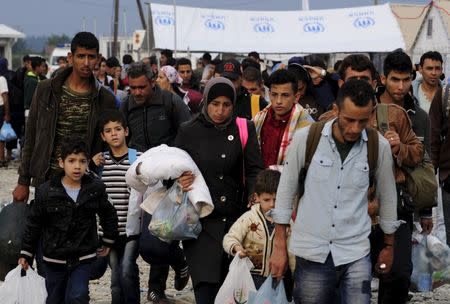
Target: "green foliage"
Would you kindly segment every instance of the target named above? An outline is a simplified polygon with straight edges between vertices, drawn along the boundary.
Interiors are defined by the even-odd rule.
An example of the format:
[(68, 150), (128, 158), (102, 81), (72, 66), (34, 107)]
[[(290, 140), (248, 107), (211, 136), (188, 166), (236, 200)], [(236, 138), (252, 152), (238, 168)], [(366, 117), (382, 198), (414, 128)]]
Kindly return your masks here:
[(65, 34), (61, 35), (51, 34), (47, 39), (47, 46), (55, 46), (59, 44), (70, 43), (71, 39), (66, 35)]

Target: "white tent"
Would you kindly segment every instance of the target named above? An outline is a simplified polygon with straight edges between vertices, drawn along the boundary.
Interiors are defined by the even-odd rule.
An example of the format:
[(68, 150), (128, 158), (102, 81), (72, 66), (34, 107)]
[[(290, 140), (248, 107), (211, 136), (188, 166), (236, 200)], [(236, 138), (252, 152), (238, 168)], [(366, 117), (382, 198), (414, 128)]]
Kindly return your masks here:
[[(169, 5), (151, 4), (152, 20), (155, 48), (162, 49), (166, 48), (184, 51), (200, 51), (246, 53), (252, 50), (267, 54), (322, 53), (351, 52), (385, 52), (406, 47), (398, 24), (391, 11), (389, 4), (341, 9), (302, 11), (247, 11), (225, 10), (185, 7), (176, 6), (176, 19), (173, 6)], [(175, 33), (175, 20), (177, 24)], [(174, 42), (176, 35), (176, 46)]]

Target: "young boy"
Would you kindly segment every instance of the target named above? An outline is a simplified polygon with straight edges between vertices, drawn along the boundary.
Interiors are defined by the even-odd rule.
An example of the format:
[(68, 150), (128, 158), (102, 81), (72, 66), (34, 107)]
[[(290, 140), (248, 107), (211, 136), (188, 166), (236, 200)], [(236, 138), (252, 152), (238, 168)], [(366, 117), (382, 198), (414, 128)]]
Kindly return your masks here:
[[(239, 254), (240, 258), (249, 257), (255, 267), (250, 271), (257, 289), (262, 285), (266, 278), (270, 275), (269, 260), (272, 253), (274, 230), (274, 224), (269, 212), (275, 207), (276, 193), (280, 177), (280, 172), (274, 170), (266, 169), (258, 174), (256, 178), (255, 189), (256, 203), (233, 224), (228, 233), (224, 236), (223, 243), (224, 250), (231, 255)], [(288, 298), (290, 297), (290, 282), (286, 279), (285, 281)], [(291, 274), (289, 269), (284, 277), (290, 279)]]
[[(46, 288), (48, 293), (47, 304), (76, 303), (89, 304), (89, 279), (91, 264), (97, 256), (107, 256), (110, 250), (110, 246), (114, 244), (117, 232), (117, 215), (105, 192), (105, 187), (102, 182), (85, 175), (89, 160), (88, 148), (85, 142), (77, 137), (72, 137), (62, 143), (59, 164), (64, 171), (39, 187), (31, 211), (24, 234), (20, 258), (18, 262), (25, 270), (30, 266), (40, 239), (42, 239), (43, 260), (46, 267)], [(104, 231), (102, 242), (102, 247), (96, 251), (98, 243), (96, 216), (97, 214)]]
[(99, 122), (99, 127), (101, 131), (101, 137), (106, 142), (109, 147), (108, 152), (96, 154), (93, 158), (95, 164), (102, 167), (101, 174), (101, 178), (106, 186), (106, 192), (117, 212), (118, 216), (118, 224), (119, 236), (111, 250), (109, 257), (109, 263), (111, 270), (111, 285), (112, 303), (125, 303), (136, 304), (140, 303), (139, 274), (138, 266), (136, 262), (139, 252), (140, 218), (140, 198), (134, 190), (132, 196), (125, 180), (125, 175), (128, 169), (131, 165), (141, 153), (127, 147), (126, 140), (128, 133), (128, 129), (123, 114), (117, 110), (110, 110), (104, 112)]

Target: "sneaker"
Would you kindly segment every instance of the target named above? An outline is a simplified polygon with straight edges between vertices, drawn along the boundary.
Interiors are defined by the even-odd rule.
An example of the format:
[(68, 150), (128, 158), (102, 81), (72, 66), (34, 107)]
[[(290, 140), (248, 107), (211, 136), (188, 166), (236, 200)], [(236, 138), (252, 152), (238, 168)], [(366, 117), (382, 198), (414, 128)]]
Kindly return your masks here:
[(187, 266), (178, 271), (175, 273), (174, 282), (174, 288), (179, 291), (183, 290), (186, 286), (189, 280), (189, 275), (188, 266)]
[(168, 304), (170, 303), (165, 294), (158, 294), (157, 292), (148, 290), (147, 299), (149, 304)]

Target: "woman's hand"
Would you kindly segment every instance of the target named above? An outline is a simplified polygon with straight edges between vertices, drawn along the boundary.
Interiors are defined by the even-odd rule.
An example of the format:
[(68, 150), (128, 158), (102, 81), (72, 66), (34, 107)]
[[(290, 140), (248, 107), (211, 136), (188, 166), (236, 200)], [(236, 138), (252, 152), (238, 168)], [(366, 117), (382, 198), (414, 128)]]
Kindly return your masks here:
[(186, 192), (187, 192), (193, 189), (191, 187), (195, 179), (195, 175), (190, 171), (185, 171), (178, 179), (178, 181), (181, 186), (183, 191)]

